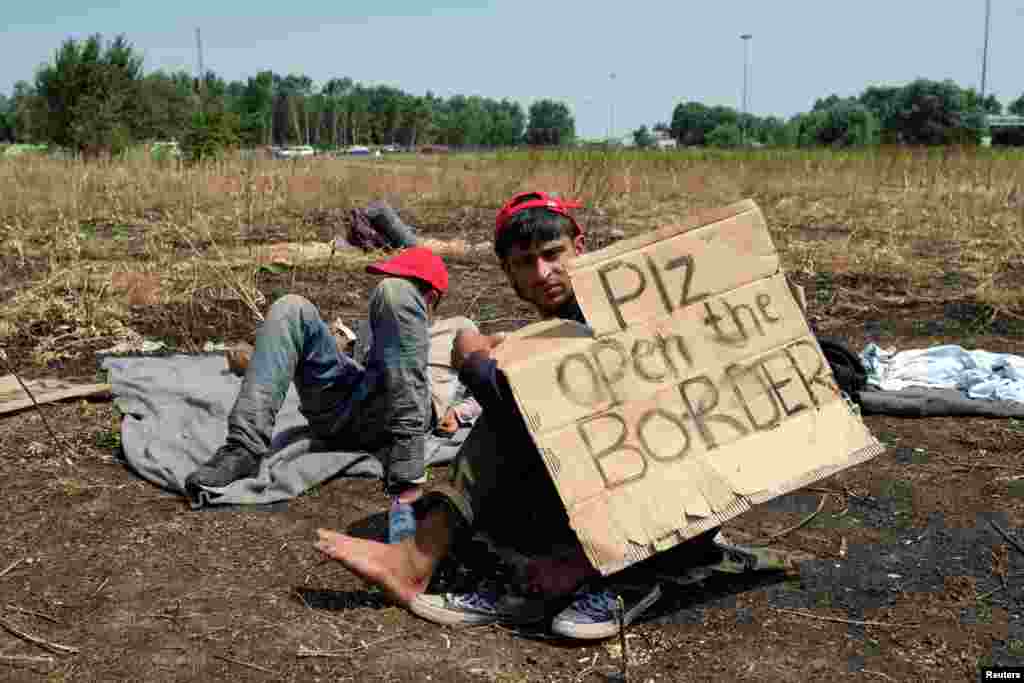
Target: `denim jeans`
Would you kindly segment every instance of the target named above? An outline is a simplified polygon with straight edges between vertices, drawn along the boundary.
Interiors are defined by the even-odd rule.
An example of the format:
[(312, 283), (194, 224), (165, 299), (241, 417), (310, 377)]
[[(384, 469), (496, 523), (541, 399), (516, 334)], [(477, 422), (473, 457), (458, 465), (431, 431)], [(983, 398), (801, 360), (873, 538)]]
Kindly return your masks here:
[(433, 416), (427, 367), (429, 349), (427, 304), (413, 281), (391, 277), (381, 280), (370, 295), (368, 312), (374, 340), (364, 367), (341, 352), (314, 304), (299, 295), (287, 295), (275, 301), (257, 333), (249, 367), (228, 420), (228, 442), (239, 445), (262, 457), (269, 448), (275, 420), (291, 383), (295, 382), (302, 412), (316, 436), (338, 442), (344, 449), (373, 451), (383, 463), (388, 487), (400, 487), (424, 476), (424, 451)]

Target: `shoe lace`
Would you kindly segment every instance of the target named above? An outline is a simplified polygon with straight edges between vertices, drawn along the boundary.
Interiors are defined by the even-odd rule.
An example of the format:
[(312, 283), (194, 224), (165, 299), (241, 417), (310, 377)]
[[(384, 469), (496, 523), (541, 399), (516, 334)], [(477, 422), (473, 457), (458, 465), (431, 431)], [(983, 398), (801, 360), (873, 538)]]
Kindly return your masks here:
[(477, 610), (487, 612), (491, 612), (496, 609), (497, 597), (493, 592), (481, 590), (458, 595), (456, 599), (459, 604)]
[(605, 619), (613, 617), (615, 614), (617, 606), (617, 595), (610, 590), (606, 589), (604, 590), (587, 592), (578, 597), (572, 606), (574, 610), (590, 617), (594, 617)]

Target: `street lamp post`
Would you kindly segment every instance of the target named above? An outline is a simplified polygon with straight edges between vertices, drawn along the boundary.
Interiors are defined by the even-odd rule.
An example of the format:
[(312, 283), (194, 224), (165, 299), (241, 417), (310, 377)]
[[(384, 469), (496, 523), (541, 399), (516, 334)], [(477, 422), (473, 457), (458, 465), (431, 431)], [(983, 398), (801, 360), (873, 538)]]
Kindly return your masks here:
[(991, 0), (986, 0), (984, 42), (980, 92), (983, 107), (984, 105), (984, 100), (986, 93), (987, 65), (988, 59), (991, 7)]
[(746, 146), (746, 118), (748, 111), (749, 50), (749, 43), (752, 38), (752, 34), (747, 33), (740, 36), (743, 42), (744, 50), (743, 83), (742, 105), (741, 136), (741, 142), (744, 147)]

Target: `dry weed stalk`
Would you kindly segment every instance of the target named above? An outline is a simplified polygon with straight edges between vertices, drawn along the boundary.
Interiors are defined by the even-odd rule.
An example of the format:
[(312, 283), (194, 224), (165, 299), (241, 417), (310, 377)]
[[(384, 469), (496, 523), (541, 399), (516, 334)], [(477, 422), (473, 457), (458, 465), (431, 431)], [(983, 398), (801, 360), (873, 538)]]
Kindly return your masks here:
[[(12, 189), (0, 196), (0, 249), (12, 255), (2, 264), (19, 270), (0, 294), (6, 309), (0, 339), (29, 334), (51, 339), (76, 327), (86, 337), (113, 333), (125, 310), (103, 279), (119, 268), (174, 274), (176, 293), (193, 303), (209, 283), (228, 284), (258, 320), (260, 307), (257, 284), (223, 256), (241, 242), (323, 240), (323, 212), (344, 216), (347, 209), (378, 198), (399, 199), (403, 209), (432, 225), (449, 223), (454, 212), (463, 211), (462, 236), (468, 244), (481, 239), (481, 219), (514, 192), (537, 187), (575, 196), (636, 233), (700, 209), (752, 196), (765, 211), (786, 269), (870, 283), (884, 281), (936, 300), (961, 300), (1008, 320), (1024, 316), (1024, 195), (1024, 166), (1020, 152), (992, 150), (765, 150), (749, 151), (687, 150), (673, 153), (608, 150), (523, 151), (394, 159), (317, 159), (288, 164), (253, 158), (190, 167), (137, 158), (103, 164), (33, 158), (0, 160), (0, 186)], [(337, 254), (330, 267), (355, 268), (359, 259), (338, 261)]]
[(54, 443), (57, 450), (64, 452), (67, 464), (73, 467), (74, 465), (71, 455), (71, 451), (53, 429), (32, 392), (11, 365), (5, 350), (0, 348), (0, 361), (2, 361), (7, 372), (12, 375), (32, 402), (34, 409), (35, 409)]

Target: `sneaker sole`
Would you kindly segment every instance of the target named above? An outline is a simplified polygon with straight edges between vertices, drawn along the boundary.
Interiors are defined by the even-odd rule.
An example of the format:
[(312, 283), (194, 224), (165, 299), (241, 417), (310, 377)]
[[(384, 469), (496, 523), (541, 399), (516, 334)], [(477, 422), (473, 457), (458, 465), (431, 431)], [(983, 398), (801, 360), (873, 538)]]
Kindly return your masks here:
[(525, 625), (542, 621), (545, 615), (541, 612), (536, 613), (526, 612), (520, 615), (513, 615), (497, 616), (492, 614), (471, 611), (448, 607), (446, 603), (440, 604), (426, 596), (421, 594), (416, 597), (409, 606), (410, 611), (417, 616), (436, 624), (450, 626), (476, 626), (492, 624)]
[[(568, 638), (580, 640), (591, 640), (606, 639), (619, 634), (619, 624), (614, 622), (610, 623), (590, 624), (579, 624), (567, 621), (561, 621), (556, 617), (552, 624), (552, 632)], [(656, 585), (652, 591), (642, 600), (635, 605), (623, 615), (623, 626), (629, 626), (632, 622), (661, 598), (662, 590), (660, 585)]]
[(724, 554), (723, 559), (719, 562), (706, 566), (714, 571), (737, 574), (748, 572), (758, 572), (787, 571), (795, 568), (791, 554), (786, 552), (764, 547), (751, 547), (725, 542), (717, 544)]
[(430, 600), (421, 595), (417, 595), (409, 606), (410, 612), (426, 620), (436, 624), (450, 626), (467, 626), (484, 625), (498, 622), (498, 618), (492, 615), (456, 610), (443, 605), (435, 604)]

